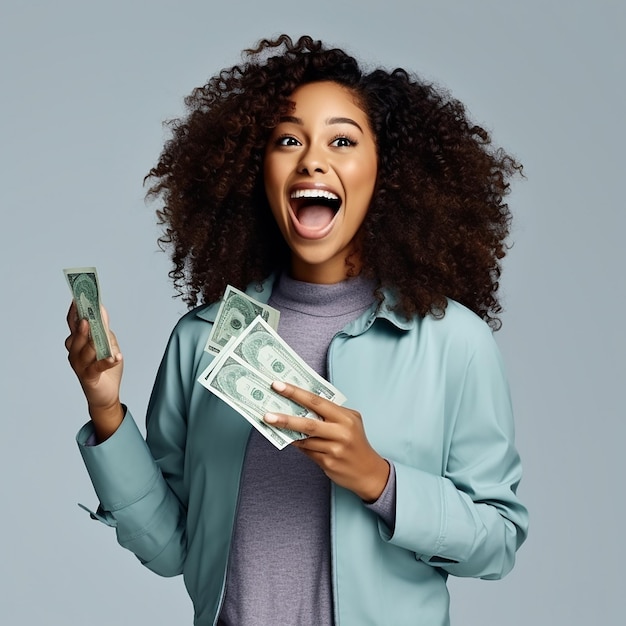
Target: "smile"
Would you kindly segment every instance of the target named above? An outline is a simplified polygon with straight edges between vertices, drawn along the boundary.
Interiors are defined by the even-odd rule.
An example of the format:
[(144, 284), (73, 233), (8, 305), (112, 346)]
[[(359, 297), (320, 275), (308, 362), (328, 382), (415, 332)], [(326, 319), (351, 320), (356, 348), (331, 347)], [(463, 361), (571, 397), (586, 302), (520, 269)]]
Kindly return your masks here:
[(289, 206), (294, 229), (298, 235), (306, 239), (320, 239), (326, 236), (332, 229), (336, 217), (342, 205), (342, 200), (337, 194), (327, 189), (311, 188), (302, 188), (291, 191)]

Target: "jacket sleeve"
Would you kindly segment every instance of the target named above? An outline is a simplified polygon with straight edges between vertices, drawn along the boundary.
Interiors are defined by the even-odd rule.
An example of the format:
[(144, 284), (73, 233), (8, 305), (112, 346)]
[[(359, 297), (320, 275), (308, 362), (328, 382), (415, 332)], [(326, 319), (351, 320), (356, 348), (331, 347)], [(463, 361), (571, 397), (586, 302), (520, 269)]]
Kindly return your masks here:
[(181, 574), (186, 556), (186, 511), (187, 499), (183, 476), (186, 423), (185, 398), (192, 380), (191, 369), (194, 363), (184, 364), (181, 359), (179, 334), (175, 330), (170, 340), (155, 382), (147, 414), (149, 447), (128, 410), (120, 427), (109, 439), (96, 446), (88, 445), (92, 430), (90, 422), (78, 432), (77, 441), (100, 503), (97, 513), (92, 515), (116, 529), (118, 543), (134, 553), (145, 566), (164, 577)]
[(517, 498), (516, 491), (521, 475), (520, 459), (514, 446), (514, 429), (509, 391), (499, 351), (489, 329), (485, 326), (479, 333), (467, 357), (455, 359), (466, 364), (451, 379), (446, 390), (446, 405), (451, 407), (450, 440), (445, 468), (440, 476), (394, 461), (396, 470), (396, 522), (392, 533), (381, 524), (380, 529), (384, 538), (393, 544), (415, 551), (416, 557), (453, 575), (493, 579), (500, 578), (510, 571), (514, 564), (516, 550), (526, 538), (528, 521), (527, 511)]

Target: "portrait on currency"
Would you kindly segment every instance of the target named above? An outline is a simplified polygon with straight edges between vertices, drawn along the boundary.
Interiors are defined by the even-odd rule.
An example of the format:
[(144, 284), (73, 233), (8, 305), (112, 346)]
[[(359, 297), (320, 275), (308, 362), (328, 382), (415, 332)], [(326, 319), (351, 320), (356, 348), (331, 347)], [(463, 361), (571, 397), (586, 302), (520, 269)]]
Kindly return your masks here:
[[(250, 421), (260, 423), (263, 427), (260, 431), (275, 445), (282, 448), (291, 441), (303, 438), (302, 434), (291, 430), (272, 427), (263, 422), (263, 416), (268, 412), (281, 412), (306, 417), (312, 417), (312, 413), (300, 405), (278, 394), (271, 389), (269, 381), (264, 380), (253, 371), (228, 356), (222, 365), (210, 375), (207, 387)], [(272, 437), (272, 431), (279, 431), (282, 436), (278, 438)]]
[(279, 412), (306, 415), (307, 411), (298, 405), (272, 391), (265, 381), (262, 381), (249, 370), (238, 363), (229, 361), (217, 373), (213, 385), (220, 390), (259, 415), (259, 420), (266, 412)]
[[(303, 368), (293, 356), (271, 335), (260, 325), (257, 325), (238, 346), (234, 349), (234, 353), (272, 379), (278, 379), (302, 387), (308, 387), (312, 376), (303, 374)], [(318, 395), (325, 395), (323, 385), (316, 385), (316, 389), (310, 389)]]
[(252, 322), (258, 316), (265, 320), (272, 328), (277, 329), (280, 314), (277, 310), (252, 298), (231, 285), (228, 285), (222, 298), (220, 306), (205, 347), (205, 351), (212, 353), (219, 353), (231, 339), (239, 336)]

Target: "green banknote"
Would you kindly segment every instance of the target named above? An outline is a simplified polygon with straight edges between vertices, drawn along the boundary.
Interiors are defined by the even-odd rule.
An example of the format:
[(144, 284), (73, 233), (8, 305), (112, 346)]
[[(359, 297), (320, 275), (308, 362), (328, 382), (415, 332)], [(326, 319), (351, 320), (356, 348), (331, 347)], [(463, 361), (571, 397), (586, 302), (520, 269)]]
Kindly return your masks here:
[(308, 366), (301, 358), (260, 315), (249, 324), (237, 338), (231, 339), (221, 352), (199, 377), (198, 382), (223, 400), (242, 415), (280, 450), (293, 441), (303, 438), (303, 434), (267, 425), (262, 418), (268, 412), (281, 413), (315, 419), (320, 419), (317, 414), (271, 390), (271, 382), (278, 380), (303, 388), (340, 405), (347, 400), (342, 393)]
[(277, 329), (280, 315), (279, 311), (266, 304), (261, 303), (228, 284), (223, 297), (217, 315), (204, 350), (214, 354), (219, 353), (226, 345), (231, 338), (239, 336), (256, 317), (260, 315), (272, 328)]
[(100, 288), (96, 268), (91, 266), (82, 268), (67, 268), (63, 270), (74, 299), (79, 317), (88, 321), (90, 332), (95, 348), (97, 360), (101, 360), (112, 356), (110, 341), (102, 318)]

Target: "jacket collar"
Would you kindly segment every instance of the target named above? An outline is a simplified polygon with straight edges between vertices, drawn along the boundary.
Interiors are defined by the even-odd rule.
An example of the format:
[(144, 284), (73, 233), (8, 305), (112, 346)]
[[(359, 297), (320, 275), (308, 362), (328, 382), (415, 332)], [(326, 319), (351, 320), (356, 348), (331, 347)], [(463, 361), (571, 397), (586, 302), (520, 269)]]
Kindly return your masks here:
[(392, 289), (382, 288), (383, 301), (374, 303), (370, 309), (346, 326), (344, 332), (349, 335), (356, 336), (365, 332), (378, 319), (382, 319), (386, 320), (392, 324), (398, 329), (404, 331), (408, 331), (417, 326), (417, 318), (413, 317), (408, 319), (403, 315), (394, 309), (397, 302), (397, 298)]
[[(382, 291), (383, 295), (383, 301), (375, 304), (355, 320), (346, 326), (344, 330), (347, 334), (355, 336), (363, 333), (372, 325), (377, 318), (386, 319), (400, 330), (407, 331), (415, 327), (417, 323), (416, 318), (407, 318), (393, 309), (398, 300), (392, 290), (384, 288)], [(247, 295), (264, 304), (269, 301), (278, 274), (274, 273), (262, 282), (250, 284), (245, 291)], [(209, 305), (201, 305), (195, 311), (196, 316), (208, 322), (214, 322), (220, 305), (220, 300)]]

